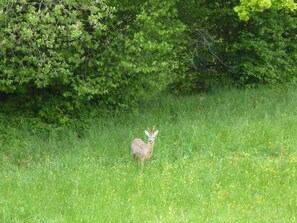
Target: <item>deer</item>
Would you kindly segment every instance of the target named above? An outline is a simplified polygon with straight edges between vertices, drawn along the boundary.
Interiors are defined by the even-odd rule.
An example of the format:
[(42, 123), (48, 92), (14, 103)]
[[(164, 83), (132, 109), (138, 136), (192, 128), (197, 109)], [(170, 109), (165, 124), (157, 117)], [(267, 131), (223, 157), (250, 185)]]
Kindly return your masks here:
[(144, 131), (145, 134), (148, 138), (148, 142), (147, 144), (140, 139), (139, 138), (135, 138), (132, 142), (131, 146), (133, 158), (134, 160), (139, 159), (141, 163), (142, 166), (144, 166), (145, 161), (150, 159), (153, 153), (155, 138), (158, 134), (159, 131), (158, 130), (154, 131), (154, 127), (151, 131), (149, 129)]

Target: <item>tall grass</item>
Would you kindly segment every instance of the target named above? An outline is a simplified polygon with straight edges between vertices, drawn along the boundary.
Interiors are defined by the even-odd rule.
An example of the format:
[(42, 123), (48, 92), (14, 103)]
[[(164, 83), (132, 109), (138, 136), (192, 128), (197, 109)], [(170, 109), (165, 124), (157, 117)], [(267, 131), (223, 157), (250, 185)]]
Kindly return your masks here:
[[(26, 120), (20, 123), (20, 131), (8, 126), (10, 132), (18, 138), (7, 144), (2, 143), (0, 171), (0, 222), (153, 222), (297, 222), (297, 183), (296, 179), (297, 159), (297, 89), (292, 84), (280, 87), (243, 90), (223, 90), (215, 93), (181, 97), (164, 96), (146, 103), (132, 113), (116, 112), (104, 118), (91, 118), (89, 127), (82, 138), (78, 138), (71, 128), (61, 128), (47, 136), (26, 126)], [(145, 139), (144, 128), (155, 126), (159, 129), (153, 157), (143, 168), (131, 160), (130, 143), (135, 136)]]

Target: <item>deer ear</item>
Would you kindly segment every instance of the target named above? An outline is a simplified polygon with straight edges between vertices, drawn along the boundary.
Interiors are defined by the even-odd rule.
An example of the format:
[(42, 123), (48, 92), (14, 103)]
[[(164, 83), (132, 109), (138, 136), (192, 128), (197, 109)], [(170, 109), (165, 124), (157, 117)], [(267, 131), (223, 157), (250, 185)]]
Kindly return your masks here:
[(158, 130), (156, 130), (153, 135), (153, 137), (156, 137), (158, 134)]
[(146, 129), (145, 131), (145, 135), (149, 137), (150, 137), (150, 135), (148, 131)]

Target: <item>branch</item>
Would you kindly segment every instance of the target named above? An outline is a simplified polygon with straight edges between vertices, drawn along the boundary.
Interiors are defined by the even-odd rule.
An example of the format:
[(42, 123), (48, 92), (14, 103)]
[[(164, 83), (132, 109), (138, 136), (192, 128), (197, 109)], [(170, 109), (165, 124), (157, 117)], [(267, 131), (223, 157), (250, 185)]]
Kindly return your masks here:
[(213, 37), (211, 37), (207, 30), (203, 29), (197, 29), (196, 28), (195, 33), (197, 33), (197, 38), (195, 43), (195, 47), (192, 53), (191, 63), (195, 69), (198, 69), (198, 67), (196, 63), (195, 64), (195, 60), (199, 60), (198, 61), (201, 67), (205, 67), (202, 62), (204, 60), (203, 59), (199, 54), (199, 50), (204, 50), (206, 49), (208, 53), (218, 61), (219, 61), (219, 63), (226, 67), (228, 67), (219, 57), (217, 54), (217, 52), (213, 49), (214, 41)]

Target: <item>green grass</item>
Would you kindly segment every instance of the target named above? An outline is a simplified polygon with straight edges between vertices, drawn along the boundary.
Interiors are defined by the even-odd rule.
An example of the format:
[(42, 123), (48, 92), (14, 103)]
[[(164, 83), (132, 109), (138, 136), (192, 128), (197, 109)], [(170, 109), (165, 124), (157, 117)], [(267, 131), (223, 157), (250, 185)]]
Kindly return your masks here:
[[(297, 222), (297, 89), (293, 84), (280, 87), (243, 90), (227, 90), (195, 96), (175, 97), (164, 97), (153, 100), (141, 106), (138, 111), (127, 113), (117, 112), (105, 118), (90, 119), (91, 125), (86, 131), (83, 138), (77, 138), (71, 129), (62, 128), (47, 135), (40, 133), (40, 129), (34, 130), (27, 126), (26, 121), (20, 122), (21, 130), (15, 130), (11, 125), (6, 127), (13, 133), (11, 143), (2, 143), (0, 171), (0, 222), (6, 223), (19, 222), (242, 222)], [(133, 162), (130, 152), (130, 143), (135, 136), (145, 139), (144, 129), (154, 125), (159, 129), (153, 157), (143, 168)]]

